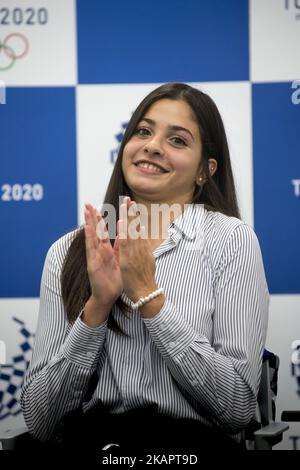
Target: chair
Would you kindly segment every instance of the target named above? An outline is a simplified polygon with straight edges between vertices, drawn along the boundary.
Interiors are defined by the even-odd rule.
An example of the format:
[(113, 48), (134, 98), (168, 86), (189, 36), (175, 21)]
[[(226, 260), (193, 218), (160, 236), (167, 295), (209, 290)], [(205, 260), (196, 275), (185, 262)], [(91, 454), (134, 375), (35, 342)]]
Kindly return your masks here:
[[(300, 399), (300, 340), (293, 341), (291, 347), (292, 351), (291, 362), (291, 374), (295, 377), (298, 389), (297, 388), (297, 393)], [(292, 422), (300, 422), (300, 410), (284, 410), (281, 415), (281, 419), (285, 421)], [(300, 439), (299, 436), (290, 436), (293, 440), (293, 450), (298, 450), (297, 443)]]
[(283, 433), (289, 429), (289, 425), (284, 422), (275, 422), (276, 410), (275, 401), (277, 394), (278, 375), (279, 365), (279, 357), (265, 349), (263, 355), (262, 372), (260, 386), (258, 394), (256, 411), (255, 416), (244, 432), (244, 436), (247, 449), (252, 450), (272, 450), (272, 447), (282, 441)]
[(28, 430), (26, 426), (24, 426), (19, 428), (13, 429), (14, 430), (9, 429), (3, 432), (0, 432), (0, 450), (16, 450), (20, 441), (30, 439), (30, 436)]
[[(271, 450), (273, 446), (282, 440), (283, 432), (289, 429), (289, 425), (283, 422), (275, 422), (275, 400), (277, 393), (277, 388), (279, 361), (279, 357), (265, 349), (263, 357), (262, 373), (257, 402), (257, 407), (255, 416), (244, 431), (243, 435), (247, 450)], [(23, 449), (27, 441), (31, 447), (30, 436), (26, 427), (10, 430), (0, 433), (0, 451), (2, 443), (2, 450), (17, 450), (20, 445)]]

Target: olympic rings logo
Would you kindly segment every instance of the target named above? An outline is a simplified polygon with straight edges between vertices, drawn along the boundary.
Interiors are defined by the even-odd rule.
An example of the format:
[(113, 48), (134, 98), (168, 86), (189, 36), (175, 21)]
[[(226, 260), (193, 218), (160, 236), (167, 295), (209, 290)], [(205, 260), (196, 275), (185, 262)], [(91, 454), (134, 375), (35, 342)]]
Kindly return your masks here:
[(0, 39), (0, 59), (5, 56), (8, 58), (8, 64), (1, 65), (1, 59), (0, 62), (0, 71), (5, 71), (11, 69), (17, 60), (22, 58), (28, 53), (29, 49), (29, 42), (27, 38), (23, 34), (14, 32), (6, 36), (2, 43)]

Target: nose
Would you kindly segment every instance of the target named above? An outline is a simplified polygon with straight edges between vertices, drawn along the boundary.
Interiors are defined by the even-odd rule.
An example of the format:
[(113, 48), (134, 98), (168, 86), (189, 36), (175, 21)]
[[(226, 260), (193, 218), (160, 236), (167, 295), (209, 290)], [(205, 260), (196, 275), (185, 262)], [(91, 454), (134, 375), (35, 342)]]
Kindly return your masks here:
[(151, 139), (147, 140), (144, 147), (144, 152), (148, 154), (159, 155), (163, 155), (164, 153), (163, 146), (161, 140), (156, 136)]

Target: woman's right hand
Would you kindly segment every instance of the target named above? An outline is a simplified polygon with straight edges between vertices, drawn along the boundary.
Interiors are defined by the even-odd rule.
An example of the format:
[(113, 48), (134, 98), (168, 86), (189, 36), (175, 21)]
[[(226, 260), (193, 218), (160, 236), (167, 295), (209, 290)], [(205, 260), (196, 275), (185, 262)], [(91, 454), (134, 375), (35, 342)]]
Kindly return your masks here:
[[(93, 311), (97, 310), (102, 311), (102, 317), (104, 311), (108, 315), (114, 303), (121, 294), (123, 289), (123, 285), (118, 257), (118, 246), (117, 239), (113, 247), (112, 247), (104, 221), (101, 215), (97, 215), (96, 209), (90, 204), (86, 204), (84, 213), (85, 217), (85, 242), (86, 248), (87, 268), (91, 289), (91, 295), (88, 304), (93, 306)], [(98, 231), (102, 232), (103, 237), (99, 238), (96, 232), (96, 228), (99, 223)]]

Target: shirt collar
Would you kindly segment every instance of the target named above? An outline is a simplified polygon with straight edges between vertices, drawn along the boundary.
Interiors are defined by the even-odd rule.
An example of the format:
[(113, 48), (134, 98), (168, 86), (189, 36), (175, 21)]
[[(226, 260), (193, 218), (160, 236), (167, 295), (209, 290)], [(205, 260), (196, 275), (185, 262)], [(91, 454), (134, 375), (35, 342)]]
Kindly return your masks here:
[(191, 240), (195, 239), (197, 231), (197, 226), (199, 230), (199, 224), (203, 221), (205, 210), (203, 204), (196, 204), (192, 203), (187, 205), (182, 214), (175, 219), (171, 225), (170, 228), (174, 227), (177, 232), (181, 232), (185, 237)]

